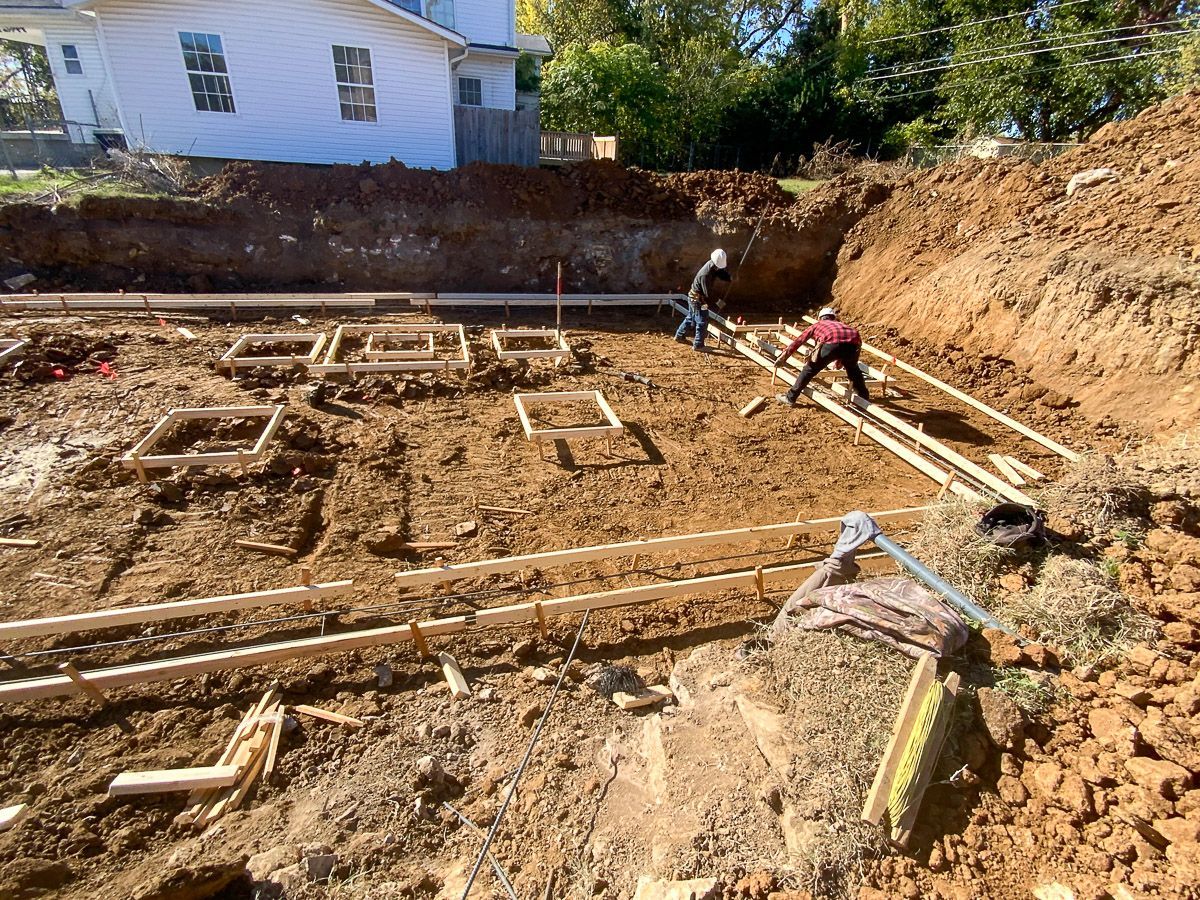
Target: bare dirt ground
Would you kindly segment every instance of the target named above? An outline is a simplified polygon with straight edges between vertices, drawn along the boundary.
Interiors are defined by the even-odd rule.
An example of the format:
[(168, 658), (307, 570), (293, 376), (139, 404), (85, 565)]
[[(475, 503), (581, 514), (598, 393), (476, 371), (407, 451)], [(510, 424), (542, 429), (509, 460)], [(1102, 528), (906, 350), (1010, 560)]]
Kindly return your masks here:
[[(770, 407), (748, 421), (736, 413), (754, 394), (771, 394), (769, 378), (740, 357), (697, 354), (670, 341), (670, 318), (631, 313), (618, 319), (568, 317), (573, 365), (498, 363), (483, 328), (470, 328), (475, 364), (471, 376), (369, 376), (351, 384), (327, 383), (324, 403), (311, 406), (311, 381), (292, 372), (257, 370), (230, 382), (212, 364), (251, 323), (185, 322), (197, 340), (184, 340), (172, 319), (31, 317), (7, 323), (32, 341), (25, 366), (5, 377), (0, 520), (7, 535), (41, 539), (37, 550), (2, 550), (5, 576), (0, 608), (7, 620), (298, 584), (299, 565), (311, 566), (315, 580), (355, 579), (350, 609), (397, 601), (392, 573), (430, 561), (392, 549), (399, 540), (454, 540), (454, 525), (476, 519), (477, 531), (443, 556), (458, 561), (621, 540), (923, 504), (937, 488), (875, 445), (853, 446), (850, 431), (814, 407)], [(562, 622), (548, 645), (512, 648), (532, 635), (524, 628), (447, 641), (478, 688), (493, 687), (494, 700), (451, 706), (436, 666), (420, 663), (410, 648), (361, 652), (121, 690), (119, 708), (139, 733), (125, 736), (108, 713), (73, 698), (21, 705), (2, 712), (0, 798), (32, 803), (36, 815), (21, 831), (0, 837), (12, 896), (157, 896), (214, 872), (241, 872), (241, 858), (273, 849), (284, 870), (316, 845), (337, 848), (339, 877), (403, 896), (450, 895), (478, 838), (435, 805), (431, 820), (413, 817), (414, 762), (433, 753), (454, 777), (428, 796), (449, 799), (486, 828), (498, 779), (514, 767), (527, 730), (521, 717), (549, 693), (521, 673), (526, 664), (561, 660), (575, 623)], [(770, 870), (787, 860), (778, 825), (749, 850), (739, 842), (743, 826), (707, 831), (725, 804), (729, 823), (753, 821), (761, 802), (736, 787), (745, 756), (728, 751), (724, 764), (702, 755), (693, 766), (731, 768), (728, 784), (697, 805), (696, 833), (714, 844), (661, 852), (643, 844), (614, 849), (624, 808), (639, 823), (660, 806), (667, 831), (678, 802), (600, 800), (613, 755), (643, 756), (642, 716), (629, 716), (585, 689), (568, 689), (497, 851), (522, 895), (536, 894), (554, 869), (570, 890), (629, 896), (638, 876)], [(308, 701), (368, 718), (368, 728), (353, 734), (308, 720), (288, 738), (276, 777), (204, 840), (171, 823), (181, 798), (107, 800), (103, 788), (118, 771), (192, 765), (213, 759), (238, 718), (274, 679), (282, 682), (287, 703)], [(709, 642), (733, 642), (773, 613), (774, 603), (730, 592), (596, 614), (585, 631), (584, 665), (625, 660), (661, 684), (678, 659)], [(117, 461), (170, 407), (288, 403), (289, 414), (263, 462), (247, 477), (223, 468), (157, 474), (147, 487)], [(89, 667), (320, 633), (319, 619), (299, 620), (189, 637), (154, 637), (186, 628), (258, 622), (296, 613), (285, 608), (6, 646), (34, 671), (67, 658)], [(545, 462), (521, 434), (511, 391), (601, 389), (629, 430), (608, 459), (602, 441), (559, 444)], [(930, 431), (983, 463), (989, 451), (1013, 452), (1050, 473), (1057, 467), (1034, 445), (910, 379), (913, 397), (891, 403), (896, 411), (945, 410), (926, 419)], [(605, 564), (529, 574), (524, 583), (558, 595), (821, 555), (825, 541), (786, 554), (765, 545), (731, 549), (723, 562), (679, 566), (616, 578)], [(1041, 408), (1040, 419), (1083, 441), (1090, 427), (1065, 410)], [(236, 548), (238, 538), (291, 545), (300, 552), (295, 562)], [(346, 613), (324, 627), (337, 630), (406, 619), (382, 612)], [(145, 642), (44, 656), (23, 655), (91, 643), (145, 638)], [(529, 516), (473, 514), (475, 503), (530, 510)], [(521, 588), (512, 577), (469, 584), (502, 592)], [(587, 845), (589, 822), (601, 807), (609, 824)], [(656, 388), (628, 382), (602, 371), (648, 374)], [(378, 689), (374, 666), (391, 665), (395, 685)]]

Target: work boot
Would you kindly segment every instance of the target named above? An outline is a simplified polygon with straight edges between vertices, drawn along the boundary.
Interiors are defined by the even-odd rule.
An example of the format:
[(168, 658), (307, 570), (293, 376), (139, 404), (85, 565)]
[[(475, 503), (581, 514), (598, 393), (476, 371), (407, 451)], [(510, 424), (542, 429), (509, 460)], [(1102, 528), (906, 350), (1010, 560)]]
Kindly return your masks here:
[(781, 393), (776, 395), (775, 399), (782, 404), (791, 407), (795, 405), (795, 401), (785, 394)]
[(692, 349), (696, 352), (701, 353), (707, 353), (708, 349), (703, 345), (693, 345)]
[(673, 339), (675, 343), (683, 344), (687, 344), (687, 338), (679, 336), (675, 336)]

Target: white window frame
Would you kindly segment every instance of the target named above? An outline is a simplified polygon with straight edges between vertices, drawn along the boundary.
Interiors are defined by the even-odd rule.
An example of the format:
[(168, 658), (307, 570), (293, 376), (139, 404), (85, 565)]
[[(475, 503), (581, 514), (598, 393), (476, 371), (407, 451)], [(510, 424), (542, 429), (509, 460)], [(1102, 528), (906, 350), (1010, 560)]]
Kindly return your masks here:
[[(456, 97), (457, 105), (479, 108), (484, 107), (484, 83), (482, 77), (478, 76), (470, 76), (458, 75), (456, 85)], [(463, 101), (463, 88), (462, 86), (464, 81), (473, 81), (478, 83), (479, 87), (479, 104), (467, 103)]]
[[(378, 58), (373, 47), (340, 43), (331, 44), (330, 58), (332, 69), (338, 120), (353, 125), (361, 125), (376, 126), (380, 125), (379, 106), (379, 94), (378, 83), (375, 77), (375, 63)], [(370, 56), (369, 68), (371, 73), (372, 83), (368, 85), (339, 81), (337, 69), (338, 65), (334, 53), (336, 46), (344, 49), (365, 50)], [(372, 94), (372, 105), (375, 115), (375, 120), (363, 119), (346, 119), (342, 113), (341, 87), (371, 88)]]
[[(77, 44), (60, 44), (60, 51), (64, 66), (65, 74), (73, 76), (83, 76), (85, 72)], [(67, 55), (68, 47), (75, 55), (71, 57)], [(78, 71), (71, 71), (72, 64), (78, 67)]]
[[(198, 115), (239, 116), (241, 105), (233, 86), (232, 71), (229, 46), (223, 32), (180, 28), (176, 29), (175, 38), (180, 55), (179, 59), (185, 75), (188, 96), (192, 98), (193, 105), (192, 111)], [(194, 72), (187, 67), (183, 39), (184, 34), (199, 34), (207, 37), (214, 36), (220, 40), (222, 48), (221, 54), (226, 66), (226, 72), (220, 73)], [(194, 74), (203, 75), (222, 75), (226, 78), (229, 88), (229, 94), (233, 107), (233, 111), (215, 110), (203, 110), (196, 107), (196, 96), (192, 88), (190, 76)]]

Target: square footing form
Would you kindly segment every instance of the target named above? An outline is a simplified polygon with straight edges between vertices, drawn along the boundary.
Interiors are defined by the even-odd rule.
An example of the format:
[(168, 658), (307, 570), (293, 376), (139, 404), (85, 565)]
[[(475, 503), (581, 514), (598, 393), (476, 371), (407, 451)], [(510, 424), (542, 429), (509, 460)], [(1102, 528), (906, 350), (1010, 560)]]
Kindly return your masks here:
[[(364, 355), (368, 361), (433, 360), (437, 358), (434, 335), (431, 331), (423, 334), (398, 332), (392, 333), (375, 332), (368, 335)], [(418, 345), (413, 349), (400, 350), (387, 348), (398, 344), (413, 344)]]
[[(463, 324), (423, 323), (416, 324), (392, 322), (360, 325), (338, 325), (323, 362), (307, 366), (309, 371), (316, 374), (344, 374), (352, 377), (363, 374), (394, 372), (416, 372), (468, 370), (472, 364)], [(441, 358), (369, 360), (362, 362), (338, 361), (341, 345), (346, 335), (366, 336), (367, 343), (373, 352), (380, 352), (377, 346), (380, 336), (412, 335), (423, 341), (426, 334), (433, 340), (439, 334), (449, 334), (458, 341), (453, 356)], [(405, 351), (389, 351), (395, 353)]]
[[(581, 439), (603, 437), (607, 439), (610, 456), (613, 438), (623, 435), (624, 426), (599, 390), (586, 391), (514, 394), (514, 402), (527, 440), (537, 444), (541, 456), (543, 443), (547, 441)], [(577, 402), (590, 400), (596, 403), (608, 425), (568, 428), (536, 429), (532, 426), (527, 405)]]
[[(248, 334), (241, 336), (216, 364), (218, 370), (225, 369), (231, 374), (236, 374), (236, 369), (269, 366), (312, 365), (317, 362), (326, 342), (326, 336), (322, 333), (301, 333), (291, 334), (277, 333), (275, 334)], [(241, 356), (247, 347), (264, 344), (308, 344), (308, 352), (302, 355)]]
[[(248, 465), (260, 459), (279, 426), (286, 412), (286, 405), (270, 406), (178, 409), (170, 410), (136, 446), (121, 459), (122, 466), (136, 471), (140, 482), (148, 482), (147, 469), (219, 465), (239, 465), (244, 473), (248, 475)], [(223, 452), (168, 455), (147, 455), (148, 451), (177, 423), (192, 420), (217, 419), (244, 419), (265, 418), (268, 422), (252, 447)]]
[[(557, 362), (567, 359), (572, 352), (562, 331), (554, 329), (502, 329), (492, 330), (492, 341), (497, 357), (502, 360), (553, 359)], [(540, 339), (551, 339), (555, 346), (550, 348), (517, 350), (506, 349), (505, 344), (509, 339), (521, 340)]]

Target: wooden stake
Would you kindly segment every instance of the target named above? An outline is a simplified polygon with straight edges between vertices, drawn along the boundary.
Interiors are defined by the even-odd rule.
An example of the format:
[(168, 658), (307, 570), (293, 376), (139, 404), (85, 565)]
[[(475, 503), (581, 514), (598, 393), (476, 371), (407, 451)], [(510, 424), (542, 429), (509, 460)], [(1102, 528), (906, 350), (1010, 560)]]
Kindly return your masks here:
[(145, 467), (140, 458), (140, 454), (134, 452), (131, 455), (137, 477), (140, 483), (145, 484), (149, 482)]
[(864, 419), (860, 417), (857, 422), (855, 429), (855, 434), (853, 442), (855, 446), (859, 445), (863, 430)]
[(951, 488), (955, 481), (956, 477), (956, 473), (952, 471), (946, 474), (946, 476), (937, 495), (939, 501), (943, 499)]
[[(451, 595), (453, 592), (453, 583), (448, 579), (441, 581), (441, 586), (442, 590), (445, 595)], [(442, 568), (445, 566), (445, 562), (444, 558), (439, 556), (434, 559), (435, 567)]]
[(429, 648), (418, 624), (414, 621), (410, 621), (408, 624), (413, 640), (419, 654), (423, 658), (427, 658), (431, 656)]
[(543, 640), (549, 640), (549, 632), (545, 613), (541, 601), (536, 601), (534, 605), (540, 633)]
[(61, 664), (57, 667), (59, 672), (66, 675), (80, 690), (94, 700), (101, 708), (109, 707), (109, 701), (105, 694), (96, 686), (90, 683), (70, 661)]
[(312, 569), (308, 566), (302, 566), (300, 572), (301, 586), (310, 586), (312, 582)]
[(763, 568), (761, 565), (755, 566), (755, 579), (757, 598), (760, 601), (765, 599), (765, 588)]

